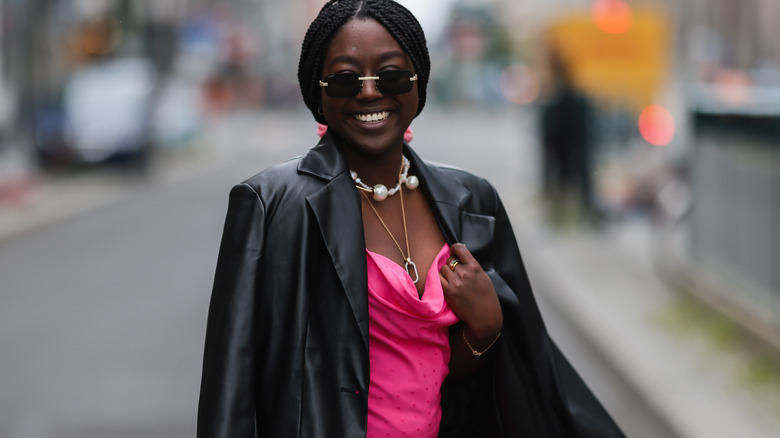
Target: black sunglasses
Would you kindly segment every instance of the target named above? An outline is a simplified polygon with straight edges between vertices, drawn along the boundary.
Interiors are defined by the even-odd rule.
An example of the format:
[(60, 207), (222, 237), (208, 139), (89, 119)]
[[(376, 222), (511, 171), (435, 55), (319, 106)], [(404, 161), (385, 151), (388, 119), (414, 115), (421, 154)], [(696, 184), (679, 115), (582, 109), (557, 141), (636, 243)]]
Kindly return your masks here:
[(387, 70), (376, 73), (376, 76), (361, 76), (356, 73), (347, 72), (332, 74), (325, 77), (325, 81), (319, 80), (320, 86), (324, 88), (325, 94), (330, 97), (339, 98), (354, 97), (361, 91), (364, 80), (374, 80), (378, 91), (382, 94), (387, 95), (393, 95), (406, 93), (412, 90), (413, 86), (413, 82), (417, 80), (417, 75), (407, 70)]

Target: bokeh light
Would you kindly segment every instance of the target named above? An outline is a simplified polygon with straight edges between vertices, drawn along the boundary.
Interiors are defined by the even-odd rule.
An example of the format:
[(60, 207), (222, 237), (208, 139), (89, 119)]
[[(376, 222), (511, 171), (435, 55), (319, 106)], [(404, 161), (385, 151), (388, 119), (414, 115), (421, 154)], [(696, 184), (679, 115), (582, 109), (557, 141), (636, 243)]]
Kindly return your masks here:
[(727, 106), (736, 107), (747, 105), (752, 99), (752, 82), (750, 77), (743, 72), (730, 69), (722, 69), (715, 75), (714, 82), (715, 97), (722, 103)]
[(121, 26), (118, 20), (114, 17), (101, 17), (85, 21), (71, 30), (69, 37), (69, 44), (70, 48), (74, 53), (91, 56), (100, 55), (105, 55), (113, 51), (118, 45), (121, 38)]
[(628, 32), (632, 26), (633, 18), (632, 12), (630, 7), (624, 0), (596, 0), (592, 6), (591, 13), (594, 22), (598, 28), (604, 32), (612, 34), (620, 34)]
[(518, 105), (525, 105), (533, 102), (538, 98), (540, 90), (540, 85), (538, 76), (534, 70), (522, 64), (514, 64), (505, 68), (502, 72), (500, 80), (500, 85), (502, 93), (507, 100)]
[(649, 105), (640, 113), (638, 125), (640, 133), (645, 140), (649, 143), (656, 146), (667, 146), (675, 134), (675, 122), (671, 113), (664, 107), (657, 105)]

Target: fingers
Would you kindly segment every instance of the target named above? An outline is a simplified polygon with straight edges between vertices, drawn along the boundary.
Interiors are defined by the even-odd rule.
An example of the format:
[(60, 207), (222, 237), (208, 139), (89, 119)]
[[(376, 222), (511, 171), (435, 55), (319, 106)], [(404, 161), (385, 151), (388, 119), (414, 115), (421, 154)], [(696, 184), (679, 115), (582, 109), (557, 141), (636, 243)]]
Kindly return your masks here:
[(475, 275), (482, 270), (478, 262), (468, 250), (464, 244), (460, 243), (455, 243), (450, 248), (451, 256), (447, 258), (446, 262), (439, 272), (442, 283), (445, 288), (452, 286), (459, 286), (466, 285), (472, 282)]
[(476, 259), (473, 256), (464, 244), (460, 243), (454, 243), (450, 248), (451, 255), (459, 259), (463, 263), (469, 265), (472, 263), (477, 263)]
[(447, 270), (446, 266), (442, 268), (443, 269), (439, 272), (439, 276), (443, 289), (446, 290), (449, 288), (449, 281), (443, 274), (443, 272), (446, 267)]
[(447, 258), (445, 265), (440, 270), (440, 276), (445, 281), (450, 282), (456, 275), (456, 271), (459, 269), (468, 268), (472, 269), (476, 266), (479, 266), (478, 262), (468, 250), (464, 244), (460, 243), (455, 243), (450, 248), (451, 256)]
[(459, 273), (455, 271), (459, 270), (464, 268), (463, 262), (457, 258), (452, 256), (448, 257), (445, 263), (439, 271), (440, 277), (442, 277), (444, 281), (448, 282), (448, 283), (457, 277)]
[(442, 282), (443, 287), (449, 287), (450, 281), (455, 275), (454, 273), (446, 263), (439, 271), (439, 276)]
[(450, 271), (454, 271), (457, 266), (462, 264), (461, 260), (460, 260), (456, 257), (449, 256), (444, 265), (450, 269)]

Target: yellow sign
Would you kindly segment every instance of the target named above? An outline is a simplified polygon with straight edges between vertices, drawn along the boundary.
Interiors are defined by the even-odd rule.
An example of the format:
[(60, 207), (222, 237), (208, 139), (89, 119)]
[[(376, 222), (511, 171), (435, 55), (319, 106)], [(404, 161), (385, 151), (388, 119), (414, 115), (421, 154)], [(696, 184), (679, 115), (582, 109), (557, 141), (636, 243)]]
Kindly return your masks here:
[(549, 49), (566, 64), (576, 84), (595, 99), (613, 104), (638, 110), (653, 102), (667, 72), (668, 66), (668, 53), (671, 36), (667, 21), (660, 13), (650, 10), (639, 11), (634, 10), (630, 28), (624, 33), (608, 33), (598, 28), (591, 16), (585, 13), (567, 16), (555, 21), (548, 30)]

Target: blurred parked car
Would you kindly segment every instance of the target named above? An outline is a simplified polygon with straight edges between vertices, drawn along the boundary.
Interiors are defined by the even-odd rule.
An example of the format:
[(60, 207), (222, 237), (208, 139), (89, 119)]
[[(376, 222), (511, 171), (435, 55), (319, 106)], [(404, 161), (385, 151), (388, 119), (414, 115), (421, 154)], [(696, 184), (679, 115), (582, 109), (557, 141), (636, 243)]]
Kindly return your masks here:
[(153, 92), (155, 88), (155, 72), (152, 63), (145, 59), (123, 59), (105, 60), (91, 64), (76, 72), (65, 81), (60, 98), (39, 107), (36, 112), (35, 123), (36, 144), (39, 156), (44, 165), (73, 165), (123, 161), (144, 162), (152, 148), (152, 136)]

